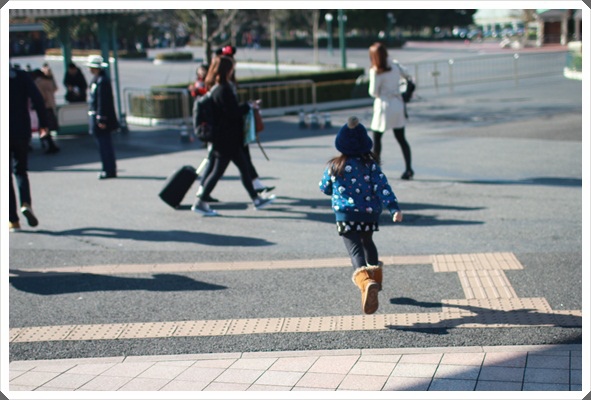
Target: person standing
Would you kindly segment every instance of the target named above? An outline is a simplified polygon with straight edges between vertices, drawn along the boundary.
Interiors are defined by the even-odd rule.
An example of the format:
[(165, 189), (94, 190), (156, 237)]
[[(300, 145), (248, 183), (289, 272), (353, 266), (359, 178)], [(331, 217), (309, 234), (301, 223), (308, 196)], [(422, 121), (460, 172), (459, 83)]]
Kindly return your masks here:
[(406, 122), (405, 105), (399, 87), (401, 77), (407, 80), (411, 80), (411, 76), (404, 67), (394, 60), (389, 59), (386, 47), (380, 42), (376, 42), (369, 47), (369, 55), (371, 66), (369, 72), (369, 95), (375, 99), (373, 105), (373, 116), (370, 127), (373, 132), (374, 146), (374, 153), (379, 163), (382, 147), (381, 140), (385, 131), (393, 129), (394, 135), (401, 148), (405, 163), (405, 170), (400, 179), (408, 180), (413, 178), (414, 174), (411, 164), (411, 150), (405, 136), (405, 126)]
[(57, 131), (59, 126), (55, 110), (56, 108), (55, 93), (58, 89), (54, 79), (48, 66), (43, 69), (37, 69), (32, 72), (32, 76), (36, 85), (44, 100), (48, 123), (48, 131), (45, 135), (40, 133), (40, 138), (46, 154), (53, 154), (61, 151), (55, 143), (51, 135), (51, 131)]
[(66, 88), (65, 100), (71, 103), (82, 102), (86, 102), (87, 90), (87, 82), (81, 70), (73, 62), (69, 62), (67, 70), (64, 79), (63, 83)]
[(12, 178), (13, 172), (16, 179), (21, 207), (21, 211), (25, 217), (29, 226), (33, 227), (37, 226), (39, 222), (32, 209), (32, 199), (28, 174), (28, 158), (29, 144), (32, 135), (29, 104), (31, 102), (39, 120), (39, 131), (42, 135), (48, 133), (48, 124), (43, 97), (30, 77), (29, 73), (15, 68), (11, 64), (9, 74), (9, 136), (10, 170), (9, 179), (10, 183), (9, 196), (9, 231), (21, 230), (20, 221), (17, 210), (17, 200)]
[(320, 191), (332, 197), (332, 207), (336, 220), (337, 232), (343, 239), (354, 269), (352, 279), (361, 292), (362, 309), (365, 314), (373, 314), (379, 307), (378, 294), (382, 287), (382, 264), (379, 260), (377, 247), (373, 241), (373, 233), (379, 230), (378, 223), (383, 206), (390, 211), (394, 222), (401, 222), (403, 218), (397, 199), (387, 179), (371, 151), (373, 144), (365, 128), (356, 117), (350, 117), (347, 123), (341, 127), (335, 139), (335, 147), (341, 154), (330, 160), (319, 183)]
[(112, 138), (112, 132), (120, 127), (115, 112), (114, 100), (111, 82), (105, 70), (109, 66), (103, 60), (102, 56), (93, 56), (89, 56), (87, 65), (93, 77), (90, 86), (89, 109), (89, 133), (94, 136), (98, 144), (100, 157), (102, 164), (102, 170), (99, 175), (99, 179), (117, 178), (116, 159)]
[(244, 130), (244, 117), (252, 107), (247, 103), (238, 104), (238, 99), (230, 82), (234, 69), (234, 60), (227, 56), (220, 56), (213, 59), (206, 80), (206, 84), (210, 91), (210, 95), (213, 100), (213, 127), (214, 135), (211, 143), (212, 147), (210, 154), (211, 172), (204, 176), (201, 183), (203, 188), (202, 192), (191, 209), (195, 212), (207, 216), (217, 215), (216, 211), (211, 209), (208, 202), (204, 200), (210, 197), (211, 192), (231, 162), (239, 169), (242, 183), (253, 202), (256, 209), (261, 209), (273, 202), (275, 196), (265, 197), (259, 196), (253, 185), (248, 169), (248, 161), (243, 150)]

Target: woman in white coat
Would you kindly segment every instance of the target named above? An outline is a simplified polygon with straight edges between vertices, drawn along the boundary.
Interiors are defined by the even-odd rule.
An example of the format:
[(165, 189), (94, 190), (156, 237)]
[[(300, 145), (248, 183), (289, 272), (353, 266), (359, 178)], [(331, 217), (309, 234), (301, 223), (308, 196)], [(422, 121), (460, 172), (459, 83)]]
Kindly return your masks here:
[(406, 69), (396, 62), (389, 59), (386, 47), (381, 42), (375, 42), (369, 49), (369, 56), (371, 63), (369, 74), (369, 93), (374, 99), (371, 129), (373, 131), (374, 153), (379, 162), (380, 158), (382, 136), (388, 129), (393, 129), (394, 135), (400, 146), (404, 157), (406, 168), (400, 179), (410, 179), (415, 175), (411, 167), (411, 152), (410, 147), (405, 137), (405, 127), (406, 119), (404, 102), (399, 87), (401, 78), (411, 80), (410, 76)]

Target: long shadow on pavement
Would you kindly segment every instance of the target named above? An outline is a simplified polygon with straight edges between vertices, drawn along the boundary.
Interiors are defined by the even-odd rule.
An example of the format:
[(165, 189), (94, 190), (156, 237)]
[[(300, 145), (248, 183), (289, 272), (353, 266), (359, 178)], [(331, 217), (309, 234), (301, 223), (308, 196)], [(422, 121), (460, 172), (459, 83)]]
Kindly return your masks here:
[(129, 239), (139, 241), (166, 242), (184, 242), (208, 245), (213, 246), (247, 246), (249, 247), (274, 245), (275, 243), (262, 239), (244, 236), (238, 236), (222, 235), (204, 232), (197, 232), (178, 230), (165, 230), (161, 231), (151, 230), (141, 230), (121, 229), (97, 227), (82, 228), (60, 231), (51, 231), (43, 230), (31, 231), (32, 234), (42, 234), (54, 236), (71, 236), (90, 237), (120, 239)]
[(151, 278), (123, 277), (85, 273), (51, 273), (46, 276), (39, 273), (33, 274), (18, 270), (10, 270), (10, 273), (18, 276), (9, 277), (9, 281), (14, 288), (21, 291), (41, 295), (51, 295), (73, 293), (103, 291), (129, 291), (136, 290), (165, 292), (166, 291), (209, 291), (227, 289), (224, 286), (202, 282), (178, 274), (153, 274)]

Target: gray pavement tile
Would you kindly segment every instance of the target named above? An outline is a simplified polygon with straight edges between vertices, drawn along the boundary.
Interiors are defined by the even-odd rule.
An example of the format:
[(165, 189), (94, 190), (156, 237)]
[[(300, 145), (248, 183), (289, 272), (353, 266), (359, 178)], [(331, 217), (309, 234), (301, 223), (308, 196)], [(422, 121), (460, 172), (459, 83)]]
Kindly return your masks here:
[(582, 371), (580, 370), (570, 370), (570, 383), (573, 384), (582, 384)]
[(384, 391), (427, 391), (432, 380), (431, 378), (402, 377), (390, 377), (387, 381), (382, 389)]
[(438, 364), (441, 360), (444, 354), (440, 353), (436, 353), (432, 354), (404, 354), (399, 361), (400, 364)]
[(246, 390), (249, 391), (289, 391), (293, 388), (290, 386), (268, 385), (253, 384)]
[(478, 379), (485, 381), (487, 380), (492, 381), (505, 381), (522, 382), (524, 375), (524, 368), (503, 367), (499, 367), (483, 366), (481, 369), (480, 374)]
[(472, 380), (476, 380), (480, 372), (480, 367), (473, 366), (451, 365), (439, 365), (434, 375), (434, 379), (453, 379)]
[(456, 379), (440, 379), (434, 378), (429, 387), (428, 391), (473, 391), (476, 385), (476, 380)]
[(534, 354), (528, 354), (526, 368), (548, 368), (565, 369), (569, 369), (570, 365), (570, 358), (567, 354), (567, 356), (538, 355)]
[(571, 360), (570, 367), (572, 369), (576, 369), (581, 370), (582, 368), (582, 356), (571, 356)]
[(495, 381), (485, 381), (479, 380), (476, 385), (474, 390), (479, 391), (521, 391), (522, 386), (522, 382)]
[(486, 353), (483, 363), (483, 366), (492, 367), (525, 367), (527, 358), (527, 352), (516, 352), (498, 352)]
[(534, 383), (557, 384), (569, 384), (570, 380), (570, 371), (562, 369), (538, 368), (526, 368), (524, 377), (523, 381), (526, 383)]
[(569, 391), (571, 387), (567, 384), (563, 384), (541, 383), (537, 383), (525, 382), (523, 385), (522, 391)]

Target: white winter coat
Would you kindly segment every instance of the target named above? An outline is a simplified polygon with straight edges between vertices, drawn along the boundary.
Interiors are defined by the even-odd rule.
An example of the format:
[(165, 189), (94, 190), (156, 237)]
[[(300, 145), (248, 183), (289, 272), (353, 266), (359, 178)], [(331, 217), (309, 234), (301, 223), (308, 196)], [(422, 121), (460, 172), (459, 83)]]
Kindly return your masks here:
[(371, 124), (371, 130), (377, 132), (384, 132), (393, 128), (401, 128), (405, 126), (406, 119), (404, 113), (404, 104), (399, 87), (401, 78), (407, 79), (411, 79), (411, 77), (405, 68), (400, 65), (396, 60), (390, 61), (391, 70), (378, 74), (372, 66), (369, 71), (369, 95), (374, 98), (373, 111), (373, 116)]

